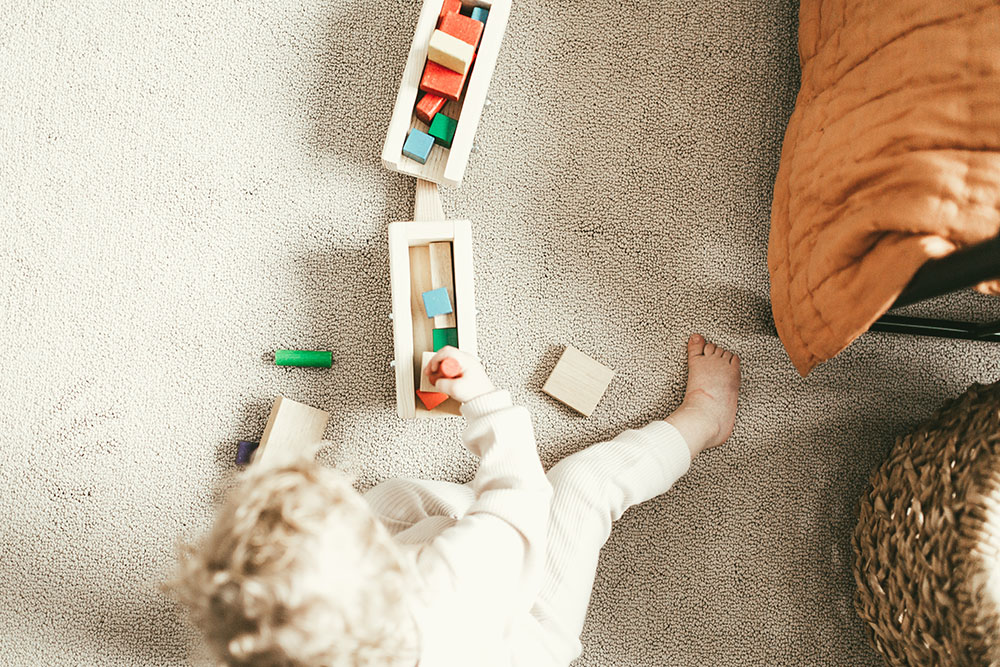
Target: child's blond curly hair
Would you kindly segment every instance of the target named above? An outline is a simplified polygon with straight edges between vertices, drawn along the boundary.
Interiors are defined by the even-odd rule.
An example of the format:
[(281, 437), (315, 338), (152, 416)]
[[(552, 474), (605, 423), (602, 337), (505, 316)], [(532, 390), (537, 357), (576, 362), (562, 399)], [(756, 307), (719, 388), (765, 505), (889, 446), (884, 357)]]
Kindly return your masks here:
[(276, 467), (253, 465), (220, 512), (212, 531), (199, 544), (182, 548), (180, 574), (167, 588), (188, 607), (219, 659), (229, 665), (413, 666), (417, 660), (417, 632), (406, 602), (413, 579), (387, 531), (343, 474), (305, 458)]

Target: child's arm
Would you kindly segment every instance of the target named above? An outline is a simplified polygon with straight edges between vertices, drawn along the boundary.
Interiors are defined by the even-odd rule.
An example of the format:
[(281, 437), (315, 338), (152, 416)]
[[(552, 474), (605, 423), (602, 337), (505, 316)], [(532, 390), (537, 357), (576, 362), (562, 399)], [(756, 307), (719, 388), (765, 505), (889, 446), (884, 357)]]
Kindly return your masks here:
[(442, 358), (454, 357), (462, 364), (462, 376), (437, 380), (436, 387), (465, 402), (461, 410), (469, 423), (462, 437), (466, 447), (482, 459), (471, 485), (477, 497), (465, 516), (423, 548), (418, 557), (418, 565), (434, 592), (457, 594), (470, 604), (488, 608), (494, 613), (505, 607), (527, 609), (536, 596), (544, 563), (545, 541), (552, 490), (539, 460), (529, 413), (524, 407), (514, 407), (507, 391), (496, 391), (476, 358), (446, 347), (428, 365), (429, 376), (434, 380)]

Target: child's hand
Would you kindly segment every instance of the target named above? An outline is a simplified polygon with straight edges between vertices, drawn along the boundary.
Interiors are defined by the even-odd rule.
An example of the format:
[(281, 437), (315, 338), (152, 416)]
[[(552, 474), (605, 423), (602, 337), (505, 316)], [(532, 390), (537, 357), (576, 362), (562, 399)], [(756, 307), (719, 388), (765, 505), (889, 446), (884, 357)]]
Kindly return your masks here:
[[(435, 355), (428, 364), (425, 371), (429, 379), (438, 391), (445, 393), (462, 403), (466, 403), (495, 390), (480, 361), (474, 356), (450, 346), (446, 346)], [(447, 358), (455, 359), (461, 365), (461, 375), (453, 378), (444, 377), (441, 371), (441, 361)]]

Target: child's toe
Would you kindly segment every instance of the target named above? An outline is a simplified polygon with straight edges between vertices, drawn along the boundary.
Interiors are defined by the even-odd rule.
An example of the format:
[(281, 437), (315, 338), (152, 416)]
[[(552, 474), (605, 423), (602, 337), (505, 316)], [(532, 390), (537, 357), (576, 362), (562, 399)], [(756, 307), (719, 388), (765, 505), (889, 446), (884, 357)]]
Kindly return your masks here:
[(693, 334), (689, 337), (688, 344), (688, 353), (689, 357), (698, 356), (704, 354), (705, 342), (704, 337), (699, 334)]

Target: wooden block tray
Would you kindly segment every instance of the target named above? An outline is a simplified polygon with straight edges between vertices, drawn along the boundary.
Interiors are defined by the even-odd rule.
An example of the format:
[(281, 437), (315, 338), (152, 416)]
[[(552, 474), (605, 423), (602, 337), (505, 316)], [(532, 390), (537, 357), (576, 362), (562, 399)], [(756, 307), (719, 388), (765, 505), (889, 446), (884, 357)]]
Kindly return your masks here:
[(409, 130), (415, 127), (426, 132), (429, 127), (415, 116), (414, 109), (419, 94), (419, 85), (427, 58), (428, 44), (437, 22), (444, 0), (425, 0), (417, 24), (382, 153), (382, 161), (387, 168), (436, 183), (456, 187), (461, 185), (509, 16), (511, 0), (463, 0), (463, 5), (485, 7), (490, 11), (463, 98), (457, 102), (448, 102), (445, 107), (446, 114), (459, 120), (450, 150), (436, 145), (425, 165), (402, 155), (402, 148)]
[(439, 221), (435, 222), (390, 222), (388, 233), (397, 407), (398, 416), (405, 419), (438, 417), (459, 415), (459, 404), (451, 399), (429, 412), (416, 399), (415, 390), (418, 386), (423, 352), (433, 350), (433, 335), (434, 321), (425, 314), (421, 295), (430, 288), (430, 254), (429, 243), (443, 241), (452, 242), (455, 304), (459, 349), (477, 355), (476, 345), (475, 304), (471, 225), (469, 221)]

